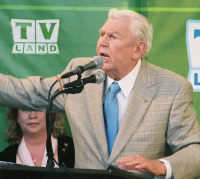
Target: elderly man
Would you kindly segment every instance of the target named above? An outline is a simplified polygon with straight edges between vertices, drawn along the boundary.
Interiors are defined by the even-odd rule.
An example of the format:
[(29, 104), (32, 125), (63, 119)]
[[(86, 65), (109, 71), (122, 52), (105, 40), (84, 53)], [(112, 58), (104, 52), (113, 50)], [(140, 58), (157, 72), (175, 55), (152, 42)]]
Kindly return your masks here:
[[(200, 132), (194, 108), (192, 102), (192, 88), (189, 82), (182, 77), (168, 70), (162, 69), (147, 62), (144, 57), (151, 48), (152, 34), (152, 26), (144, 16), (132, 11), (111, 9), (107, 20), (100, 30), (100, 36), (97, 45), (97, 54), (103, 57), (105, 62), (101, 69), (106, 73), (106, 79), (104, 83), (98, 84), (87, 84), (82, 92), (78, 94), (67, 94), (58, 96), (53, 104), (56, 111), (65, 111), (67, 115), (72, 132), (75, 146), (76, 168), (86, 168), (105, 169), (112, 165), (117, 166), (122, 169), (144, 173), (165, 178), (193, 178), (200, 175)], [(4, 105), (15, 106), (34, 109), (45, 109), (47, 102), (48, 91), (51, 85), (56, 79), (56, 77), (49, 78), (33, 77), (21, 80), (1, 74), (0, 103)], [(80, 65), (86, 64), (92, 59), (86, 58), (78, 58), (72, 60), (63, 73), (68, 72)], [(63, 84), (73, 80), (74, 77), (63, 80)], [(88, 76), (92, 71), (87, 71), (83, 75)], [(52, 90), (55, 90), (60, 87), (58, 85)]]

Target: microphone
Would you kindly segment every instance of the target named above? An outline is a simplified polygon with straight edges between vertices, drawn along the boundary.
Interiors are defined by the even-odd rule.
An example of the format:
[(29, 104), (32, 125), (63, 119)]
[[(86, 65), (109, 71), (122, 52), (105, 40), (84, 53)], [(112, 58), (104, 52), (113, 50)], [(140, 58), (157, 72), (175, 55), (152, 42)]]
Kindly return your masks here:
[(74, 70), (65, 74), (61, 76), (62, 77), (57, 80), (59, 81), (61, 79), (68, 78), (68, 77), (82, 73), (85, 71), (89, 70), (90, 69), (97, 69), (102, 67), (104, 63), (104, 59), (100, 56), (94, 56), (92, 61), (87, 64), (83, 66), (79, 66)]
[(99, 84), (103, 82), (104, 81), (106, 76), (104, 75), (106, 74), (101, 71), (99, 71), (95, 73), (88, 77), (81, 79), (79, 79), (75, 81), (68, 83), (60, 87), (59, 90), (63, 89), (64, 88), (77, 87), (81, 87), (88, 83), (95, 83)]

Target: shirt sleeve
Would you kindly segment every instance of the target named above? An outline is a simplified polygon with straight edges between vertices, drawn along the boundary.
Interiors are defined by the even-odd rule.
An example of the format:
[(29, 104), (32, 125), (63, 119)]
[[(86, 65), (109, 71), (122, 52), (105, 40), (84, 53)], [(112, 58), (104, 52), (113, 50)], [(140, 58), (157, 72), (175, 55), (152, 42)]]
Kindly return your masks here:
[(158, 179), (171, 179), (172, 177), (172, 169), (169, 161), (162, 159), (159, 160), (164, 163), (166, 167), (166, 175), (160, 176), (156, 176), (153, 178)]

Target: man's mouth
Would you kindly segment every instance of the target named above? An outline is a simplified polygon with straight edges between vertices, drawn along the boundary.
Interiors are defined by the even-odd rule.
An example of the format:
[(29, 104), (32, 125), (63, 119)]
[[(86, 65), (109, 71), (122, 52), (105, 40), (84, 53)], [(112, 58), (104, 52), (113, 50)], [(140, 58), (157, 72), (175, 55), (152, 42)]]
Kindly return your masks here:
[(100, 56), (105, 57), (109, 57), (109, 55), (105, 53), (100, 53)]

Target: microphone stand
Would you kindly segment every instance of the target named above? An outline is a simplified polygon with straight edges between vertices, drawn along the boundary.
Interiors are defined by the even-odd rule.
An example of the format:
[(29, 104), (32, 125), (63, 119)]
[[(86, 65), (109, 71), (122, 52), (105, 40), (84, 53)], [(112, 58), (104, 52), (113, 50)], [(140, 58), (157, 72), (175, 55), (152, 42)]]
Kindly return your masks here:
[[(50, 87), (48, 94), (48, 101), (49, 101), (51, 96), (51, 92), (55, 84), (62, 79), (67, 78), (71, 76), (76, 75), (71, 72), (69, 72), (64, 75), (61, 76), (63, 77), (61, 77), (54, 81), (54, 82)], [(76, 74), (78, 78), (76, 79), (79, 80), (80, 80), (82, 76), (82, 73), (81, 75), (83, 67), (79, 67), (78, 69), (79, 69)]]
[(53, 168), (55, 164), (54, 163), (54, 155), (52, 147), (51, 134), (54, 122), (52, 110), (52, 106), (53, 102), (57, 96), (64, 93), (67, 94), (74, 94), (79, 93), (83, 90), (84, 86), (85, 85), (80, 85), (82, 86), (76, 86), (59, 91), (56, 91), (50, 99), (49, 98), (48, 104), (46, 110), (46, 117), (47, 135), (46, 145), (47, 155), (48, 158), (46, 166), (48, 167), (52, 167)]
[[(47, 135), (46, 148), (47, 152), (47, 156), (48, 158), (46, 166), (49, 167), (54, 167), (54, 162), (56, 162), (54, 159), (54, 155), (52, 147), (51, 134), (54, 122), (53, 116), (52, 107), (53, 102), (57, 96), (64, 93), (69, 94), (73, 94), (80, 93), (83, 89), (85, 84), (88, 83), (98, 83), (102, 82), (105, 78), (105, 76), (103, 76), (100, 74), (99, 73), (95, 75), (94, 74), (87, 78), (85, 78), (81, 80), (81, 72), (76, 75), (78, 75), (78, 79), (76, 81), (70, 82), (60, 87), (62, 87), (63, 88), (58, 88), (51, 97), (51, 91), (53, 87), (56, 83), (57, 81), (53, 83), (53, 84), (50, 88), (48, 95), (48, 102), (46, 110), (46, 117)], [(100, 81), (96, 80), (100, 78)]]

